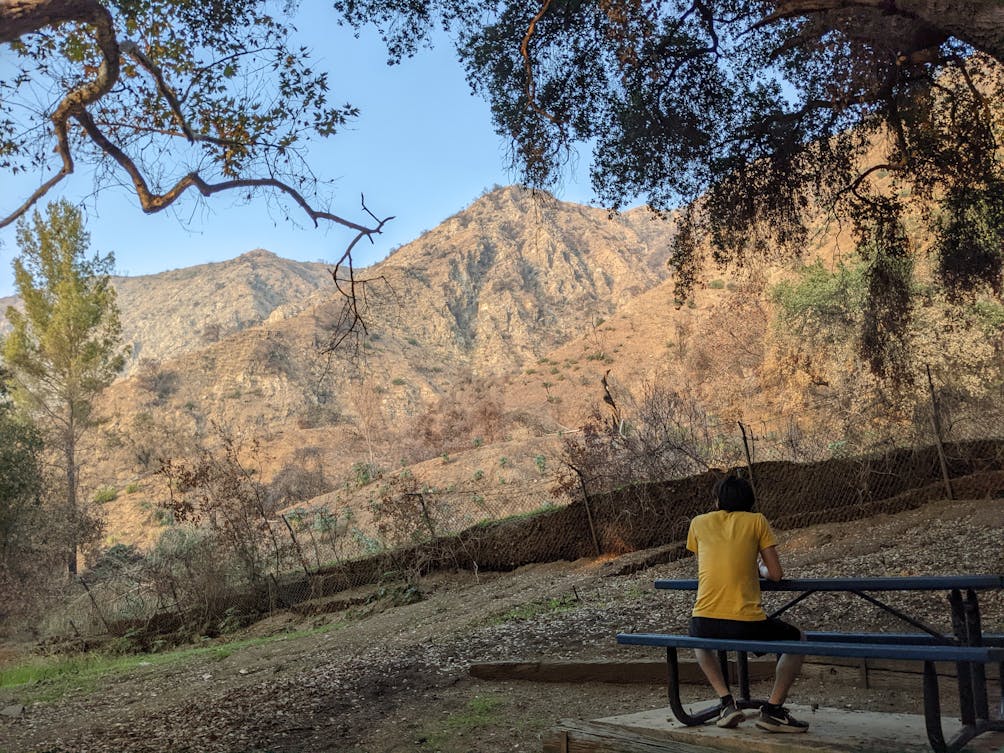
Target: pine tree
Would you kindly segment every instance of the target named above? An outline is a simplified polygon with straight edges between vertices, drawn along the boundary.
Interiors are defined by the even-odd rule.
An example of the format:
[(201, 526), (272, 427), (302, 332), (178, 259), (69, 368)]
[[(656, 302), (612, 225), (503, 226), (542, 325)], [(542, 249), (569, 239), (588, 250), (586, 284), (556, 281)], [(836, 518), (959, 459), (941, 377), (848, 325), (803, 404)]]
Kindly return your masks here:
[[(11, 393), (15, 401), (31, 415), (45, 436), (46, 445), (60, 454), (56, 464), (64, 471), (66, 514), (71, 532), (77, 530), (81, 519), (78, 496), (79, 462), (76, 454), (82, 436), (94, 425), (93, 404), (98, 394), (111, 383), (124, 366), (120, 321), (110, 276), (114, 263), (113, 255), (87, 257), (89, 242), (80, 210), (65, 200), (48, 204), (44, 217), (36, 211), (29, 220), (19, 221), (17, 237), (20, 254), (13, 262), (16, 286), (23, 303), (23, 311), (11, 306), (6, 311), (13, 330), (3, 341), (2, 354), (11, 374)], [(72, 534), (67, 563), (71, 574), (76, 572), (79, 534)]]

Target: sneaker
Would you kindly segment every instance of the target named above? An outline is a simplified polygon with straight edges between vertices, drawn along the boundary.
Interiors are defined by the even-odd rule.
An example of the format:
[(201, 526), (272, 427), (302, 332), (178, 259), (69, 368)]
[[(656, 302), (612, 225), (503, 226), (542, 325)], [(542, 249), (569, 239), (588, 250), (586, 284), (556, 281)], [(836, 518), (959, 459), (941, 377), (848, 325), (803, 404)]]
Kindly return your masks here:
[(761, 714), (755, 723), (758, 728), (774, 733), (802, 733), (808, 731), (809, 723), (794, 719), (786, 708), (782, 707), (769, 708), (765, 705), (761, 709)]
[(733, 701), (721, 706), (716, 724), (720, 728), (734, 728), (745, 719), (745, 714), (736, 705)]

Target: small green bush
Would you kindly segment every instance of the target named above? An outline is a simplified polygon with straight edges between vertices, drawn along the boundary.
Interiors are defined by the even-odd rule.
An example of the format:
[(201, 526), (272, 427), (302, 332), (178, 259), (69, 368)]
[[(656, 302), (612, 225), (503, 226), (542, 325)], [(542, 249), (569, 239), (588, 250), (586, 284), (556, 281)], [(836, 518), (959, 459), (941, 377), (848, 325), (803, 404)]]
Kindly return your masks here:
[(109, 486), (105, 486), (98, 489), (94, 494), (93, 501), (96, 504), (104, 504), (112, 501), (116, 499), (118, 495), (118, 491), (114, 488)]

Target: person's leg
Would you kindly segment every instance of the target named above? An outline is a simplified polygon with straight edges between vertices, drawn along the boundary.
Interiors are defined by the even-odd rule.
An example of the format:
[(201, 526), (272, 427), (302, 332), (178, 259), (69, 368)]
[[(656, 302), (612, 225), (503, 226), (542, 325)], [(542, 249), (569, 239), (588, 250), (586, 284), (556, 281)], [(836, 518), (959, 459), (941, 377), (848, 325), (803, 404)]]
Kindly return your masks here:
[[(759, 728), (772, 732), (804, 732), (808, 730), (809, 724), (794, 718), (783, 706), (789, 691), (797, 678), (804, 659), (803, 655), (782, 654), (776, 664), (774, 685), (768, 701), (761, 709), (761, 714), (756, 723)], [(805, 636), (798, 628), (778, 620), (770, 620), (763, 628), (771, 634), (768, 640), (805, 640)]]
[(774, 685), (769, 698), (769, 703), (773, 705), (782, 705), (786, 699), (789, 691), (797, 678), (804, 660), (804, 656), (800, 655), (785, 654), (780, 656), (776, 666)]
[[(719, 697), (731, 695), (726, 679), (723, 675), (716, 651), (704, 649), (695, 649), (696, 660), (703, 673)], [(688, 634), (693, 637), (708, 638), (714, 638), (729, 637), (730, 621), (699, 617), (692, 617), (689, 622)]]
[[(695, 649), (695, 655), (699, 666), (720, 699), (720, 708), (716, 725), (721, 728), (734, 728), (744, 720), (745, 716), (737, 706), (730, 692), (727, 681), (723, 674), (717, 651), (704, 649)], [(690, 620), (689, 635), (697, 637), (727, 637), (721, 633), (731, 629), (727, 621), (695, 617)]]
[(724, 697), (730, 695), (730, 690), (726, 681), (722, 673), (721, 668), (716, 651), (704, 649), (695, 649), (697, 663), (719, 697)]

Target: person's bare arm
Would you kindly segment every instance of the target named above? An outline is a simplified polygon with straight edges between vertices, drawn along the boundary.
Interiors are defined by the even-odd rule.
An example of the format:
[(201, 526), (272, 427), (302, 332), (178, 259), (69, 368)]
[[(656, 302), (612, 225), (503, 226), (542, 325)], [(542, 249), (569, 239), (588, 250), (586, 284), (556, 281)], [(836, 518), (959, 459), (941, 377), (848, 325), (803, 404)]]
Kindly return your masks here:
[(760, 550), (760, 555), (762, 562), (758, 568), (762, 577), (775, 581), (781, 580), (784, 574), (782, 569), (777, 551), (775, 546), (770, 546)]

